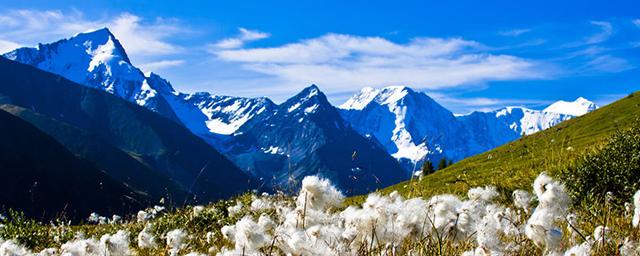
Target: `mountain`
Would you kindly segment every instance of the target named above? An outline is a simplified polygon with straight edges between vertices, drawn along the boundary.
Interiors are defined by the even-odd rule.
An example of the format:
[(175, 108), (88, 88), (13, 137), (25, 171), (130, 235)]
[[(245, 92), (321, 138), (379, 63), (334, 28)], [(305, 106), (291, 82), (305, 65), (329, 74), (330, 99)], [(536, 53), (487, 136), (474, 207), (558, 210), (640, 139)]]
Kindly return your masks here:
[(93, 88), (111, 93), (150, 109), (170, 119), (178, 121), (178, 118), (166, 101), (163, 96), (173, 92), (173, 88), (168, 84), (157, 78), (153, 74), (147, 77), (138, 69), (132, 65), (122, 45), (108, 29), (104, 28), (88, 33), (81, 33), (69, 39), (65, 39), (49, 44), (40, 44), (35, 48), (21, 48), (2, 55), (7, 58), (22, 63), (34, 66), (46, 71), (57, 74), (74, 82)]
[(340, 188), (350, 194), (364, 193), (405, 179), (409, 177), (400, 167), (396, 161), (374, 142), (360, 135), (346, 124), (335, 107), (330, 104), (325, 96), (316, 86), (312, 85), (276, 107), (273, 111), (263, 113), (251, 119), (236, 132), (238, 144), (232, 147), (231, 151), (237, 163), (244, 164), (241, 168), (248, 170), (268, 185), (285, 188), (296, 187), (293, 181), (300, 181), (304, 176), (317, 174), (329, 178)]
[(529, 186), (540, 172), (544, 171), (552, 175), (556, 174), (569, 166), (588, 152), (592, 152), (608, 141), (611, 136), (618, 131), (625, 130), (637, 125), (640, 117), (640, 92), (635, 92), (619, 100), (581, 116), (570, 119), (548, 129), (528, 135), (486, 152), (465, 159), (455, 163), (442, 171), (427, 175), (407, 188), (407, 182), (400, 183), (382, 190), (382, 194), (397, 191), (405, 195), (410, 193), (415, 196), (430, 197), (437, 194), (448, 193), (460, 195), (465, 195), (470, 187), (491, 185), (495, 186), (501, 191), (510, 191)]
[(477, 112), (457, 117), (425, 94), (403, 86), (391, 86), (380, 89), (365, 88), (341, 105), (340, 112), (343, 118), (362, 135), (376, 139), (390, 155), (397, 159), (407, 171), (412, 171), (427, 159), (437, 163), (441, 158), (457, 161), (472, 155), (489, 150), (519, 138), (551, 127), (576, 116), (562, 113), (572, 110), (581, 109), (588, 112), (598, 107), (582, 97), (567, 106), (561, 101), (549, 106), (557, 112), (535, 110), (519, 107), (508, 107), (488, 112)]
[(489, 112), (474, 112), (468, 115), (458, 117), (458, 119), (474, 137), (478, 143), (484, 145), (487, 149), (491, 149), (517, 139), (524, 135), (529, 135), (549, 128), (574, 117), (570, 115), (534, 110), (522, 107), (507, 107)]
[(415, 163), (419, 166), (426, 159), (436, 162), (441, 158), (458, 160), (486, 149), (474, 141), (472, 136), (450, 111), (441, 106), (427, 95), (403, 86), (392, 86), (380, 89), (365, 88), (351, 98), (340, 107), (340, 112), (343, 118), (356, 130), (364, 136), (375, 138), (386, 150), (390, 154), (401, 162), (406, 170), (413, 171)]
[[(457, 161), (469, 156), (491, 149), (521, 137), (550, 127), (575, 116), (574, 114), (592, 110), (598, 107), (582, 98), (570, 103), (559, 102), (549, 107), (548, 112), (516, 107), (511, 107), (489, 112), (477, 112), (464, 116), (457, 117), (425, 94), (399, 85), (380, 89), (366, 88), (337, 109), (320, 99), (325, 96), (314, 86), (278, 105), (265, 98), (247, 98), (215, 95), (205, 92), (186, 94), (175, 91), (169, 82), (153, 72), (146, 75), (132, 64), (118, 40), (106, 28), (33, 48), (22, 48), (3, 55), (8, 58), (55, 73), (86, 86), (107, 92), (153, 111), (185, 127), (231, 160), (245, 173), (262, 180), (264, 186), (283, 186), (307, 173), (322, 172), (329, 176), (344, 180), (347, 165), (333, 158), (338, 154), (320, 154), (321, 149), (340, 145), (332, 144), (334, 139), (348, 141), (341, 150), (346, 152), (357, 147), (369, 148), (376, 157), (380, 149), (398, 161), (404, 170), (402, 174), (405, 178), (427, 159), (436, 162), (443, 158)], [(338, 161), (335, 166), (329, 166), (329, 161)], [(346, 187), (348, 182), (342, 181), (342, 186)], [(388, 179), (397, 179), (394, 174)], [(372, 188), (371, 183), (363, 187)]]
[(99, 166), (114, 179), (157, 199), (161, 194), (175, 204), (181, 204), (189, 199), (181, 196), (186, 193), (194, 196), (189, 196), (190, 201), (204, 202), (227, 197), (252, 188), (251, 179), (226, 158), (201, 139), (182, 126), (151, 111), (106, 92), (80, 85), (57, 75), (42, 71), (36, 68), (0, 57), (0, 100), (0, 104), (8, 104), (3, 107), (30, 122), (56, 140), (78, 156)]
[[(318, 94), (307, 97), (299, 95), (278, 106), (266, 98), (246, 98), (214, 95), (204, 92), (189, 94), (176, 92), (168, 81), (153, 73), (146, 75), (132, 65), (120, 43), (106, 28), (92, 32), (79, 34), (73, 37), (49, 44), (41, 44), (36, 48), (22, 48), (6, 54), (7, 58), (52, 72), (91, 88), (101, 90), (147, 108), (185, 127), (231, 159), (246, 173), (262, 179), (266, 186), (282, 186), (289, 183), (290, 178), (301, 179), (302, 175), (319, 173), (335, 178), (345, 190), (362, 192), (409, 177), (374, 141), (364, 138), (345, 125), (337, 110), (326, 101), (326, 97), (314, 86)], [(293, 106), (310, 104), (316, 101), (318, 109), (312, 112), (311, 105), (295, 112)], [(375, 168), (357, 166), (376, 163)], [(349, 176), (362, 179), (356, 182), (349, 181)], [(369, 173), (352, 173), (353, 170), (365, 170)], [(354, 151), (360, 156), (353, 159)]]
[(215, 96), (205, 92), (201, 93), (187, 94), (175, 91), (170, 82), (153, 73), (146, 75), (131, 63), (123, 47), (115, 37), (107, 28), (78, 34), (68, 39), (64, 39), (50, 44), (40, 44), (35, 48), (21, 48), (5, 54), (6, 58), (36, 67), (43, 70), (54, 73), (80, 84), (116, 95), (130, 102), (137, 104), (153, 111), (186, 127), (191, 131), (215, 147), (220, 145), (219, 141), (230, 140), (229, 136), (251, 117), (265, 107), (263, 111), (276, 105), (266, 99), (256, 99), (222, 96)]
[(76, 221), (87, 217), (91, 212), (96, 211), (105, 214), (124, 214), (140, 209), (150, 203), (150, 198), (133, 190), (122, 183), (114, 180), (108, 175), (88, 162), (81, 160), (54, 139), (27, 122), (4, 111), (0, 110), (0, 174), (4, 178), (0, 180), (0, 206), (4, 209), (12, 209), (22, 211), (29, 217), (41, 220), (46, 220), (61, 217)]
[(562, 101), (558, 101), (552, 104), (543, 110), (543, 112), (548, 112), (559, 113), (567, 115), (576, 116), (580, 116), (597, 109), (599, 106), (592, 102), (582, 97), (580, 97), (572, 102)]

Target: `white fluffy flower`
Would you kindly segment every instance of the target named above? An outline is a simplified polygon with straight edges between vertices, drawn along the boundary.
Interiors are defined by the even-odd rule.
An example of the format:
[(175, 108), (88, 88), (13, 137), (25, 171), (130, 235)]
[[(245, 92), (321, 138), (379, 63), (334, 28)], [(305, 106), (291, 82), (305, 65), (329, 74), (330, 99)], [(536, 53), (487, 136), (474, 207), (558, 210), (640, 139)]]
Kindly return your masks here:
[(234, 216), (240, 213), (244, 205), (240, 202), (239, 202), (234, 206), (228, 207), (228, 211), (231, 216)]
[(593, 233), (593, 237), (597, 243), (608, 242), (609, 242), (611, 238), (610, 237), (611, 229), (608, 227), (607, 227), (600, 225), (595, 228)]
[(634, 210), (633, 220), (632, 221), (633, 227), (638, 227), (640, 223), (640, 190), (639, 190), (634, 194), (633, 198)]
[(205, 207), (201, 205), (197, 205), (195, 206), (194, 206), (192, 210), (193, 210), (193, 216), (199, 216), (205, 209)]
[(563, 254), (566, 256), (590, 256), (591, 254), (591, 245), (588, 241), (583, 243), (572, 247)]
[(306, 176), (302, 182), (302, 187), (297, 200), (297, 205), (304, 206), (308, 209), (312, 209), (322, 211), (324, 211), (332, 207), (338, 207), (344, 199), (344, 195), (332, 185), (329, 180), (317, 177), (318, 176)]
[(185, 239), (187, 238), (187, 233), (181, 229), (174, 229), (176, 230), (169, 231), (166, 235), (166, 242), (167, 246), (171, 249), (172, 253), (177, 253), (177, 251), (181, 250), (184, 246)]
[(487, 202), (491, 201), (496, 197), (499, 195), (495, 187), (493, 186), (486, 186), (484, 187), (478, 187), (470, 189), (467, 194), (469, 199), (472, 200), (481, 200)]
[(524, 213), (529, 213), (530, 209), (530, 204), (532, 200), (531, 194), (528, 192), (524, 190), (516, 190), (512, 193), (514, 204), (517, 208), (522, 209), (526, 212)]
[(142, 210), (137, 213), (136, 218), (138, 222), (144, 222), (148, 220), (149, 219), (149, 215), (146, 211), (142, 211)]
[(103, 235), (100, 240), (100, 244), (102, 248), (106, 255), (131, 255), (129, 243), (129, 231), (121, 230), (112, 235), (110, 234)]
[(148, 223), (138, 235), (137, 239), (138, 247), (141, 248), (153, 248), (157, 246), (155, 237), (150, 231), (151, 227)]
[(9, 241), (5, 241), (0, 244), (0, 255), (7, 256), (25, 256), (31, 254), (26, 248), (22, 246), (11, 240), (7, 240)]

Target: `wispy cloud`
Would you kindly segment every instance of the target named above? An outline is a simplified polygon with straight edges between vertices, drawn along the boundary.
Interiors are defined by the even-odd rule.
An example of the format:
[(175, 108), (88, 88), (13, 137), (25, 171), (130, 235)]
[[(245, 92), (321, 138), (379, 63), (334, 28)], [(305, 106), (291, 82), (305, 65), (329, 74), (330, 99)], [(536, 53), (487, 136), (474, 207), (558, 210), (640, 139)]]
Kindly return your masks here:
[(636, 20), (631, 20), (633, 21), (631, 22), (639, 28), (640, 28), (640, 19), (634, 19)]
[(359, 87), (371, 85), (380, 86), (404, 84), (417, 88), (439, 89), (492, 81), (522, 79), (535, 79), (545, 77), (545, 72), (535, 62), (509, 55), (494, 55), (481, 50), (485, 48), (480, 43), (457, 38), (416, 38), (405, 44), (396, 43), (380, 37), (367, 37), (339, 34), (328, 34), (320, 37), (268, 48), (248, 48), (212, 51), (220, 60), (241, 63), (244, 68), (277, 78), (282, 82), (281, 89), (294, 90), (312, 83), (316, 83), (329, 92), (349, 91)]
[(240, 33), (237, 37), (227, 38), (222, 40), (209, 46), (213, 48), (224, 49), (233, 49), (242, 47), (245, 43), (258, 40), (263, 39), (270, 37), (270, 34), (256, 30), (252, 30), (244, 28), (239, 28)]
[(529, 32), (532, 30), (530, 29), (511, 29), (513, 30), (508, 30), (499, 32), (498, 34), (504, 36), (512, 37), (516, 37)]
[(156, 72), (163, 69), (179, 66), (185, 63), (185, 61), (183, 60), (160, 60), (162, 61), (151, 62), (138, 65), (138, 67), (142, 70), (146, 72), (150, 71), (152, 72)]
[(545, 106), (552, 103), (554, 101), (534, 99), (518, 99), (514, 98), (508, 99), (480, 97), (458, 97), (447, 94), (434, 92), (435, 93), (428, 93), (429, 96), (433, 98), (439, 103), (450, 109), (459, 110), (460, 114), (465, 114), (471, 110), (476, 111), (490, 111), (505, 107), (506, 106), (513, 106), (536, 107)]
[(585, 71), (592, 73), (592, 71), (605, 72), (614, 73), (626, 71), (635, 68), (630, 62), (625, 59), (609, 55), (601, 55), (587, 62), (585, 66)]
[(158, 18), (150, 21), (144, 20), (138, 16), (128, 13), (121, 13), (114, 18), (94, 17), (86, 17), (82, 12), (76, 11), (65, 12), (58, 10), (10, 10), (0, 14), (0, 47), (13, 48), (20, 46), (30, 46), (43, 42), (49, 42), (74, 35), (80, 32), (85, 32), (101, 28), (108, 27), (125, 46), (127, 51), (131, 58), (141, 63), (146, 63), (148, 57), (156, 58), (177, 53), (183, 49), (179, 46), (170, 42), (170, 38), (190, 32), (175, 19)]
[(595, 26), (599, 28), (599, 32), (587, 38), (586, 41), (587, 44), (594, 44), (603, 42), (609, 39), (613, 34), (613, 27), (611, 23), (610, 22), (600, 21), (591, 21), (590, 23)]
[(14, 42), (3, 40), (0, 39), (0, 54), (8, 52), (20, 47), (20, 44), (18, 44)]

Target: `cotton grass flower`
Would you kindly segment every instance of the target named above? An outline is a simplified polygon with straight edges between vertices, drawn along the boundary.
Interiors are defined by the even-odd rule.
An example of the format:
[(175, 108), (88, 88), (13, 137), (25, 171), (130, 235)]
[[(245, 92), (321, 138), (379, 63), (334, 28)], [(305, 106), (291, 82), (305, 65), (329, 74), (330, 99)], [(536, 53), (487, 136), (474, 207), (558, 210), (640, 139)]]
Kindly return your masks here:
[(151, 248), (155, 248), (157, 245), (156, 241), (156, 237), (151, 233), (151, 225), (147, 224), (139, 234), (138, 233), (137, 239), (137, 243), (139, 248), (147, 249)]
[(102, 251), (107, 255), (130, 255), (132, 254), (130, 250), (129, 243), (129, 231), (121, 230), (116, 233), (112, 235), (108, 234), (102, 236), (100, 240), (100, 244), (103, 249)]
[(175, 229), (173, 230), (168, 232), (165, 237), (166, 237), (166, 243), (172, 255), (176, 255), (184, 246), (184, 243), (187, 237), (187, 233), (181, 229)]
[(634, 213), (633, 217), (632, 222), (633, 227), (637, 228), (639, 226), (640, 222), (640, 190), (639, 190), (634, 194), (633, 199), (634, 209)]

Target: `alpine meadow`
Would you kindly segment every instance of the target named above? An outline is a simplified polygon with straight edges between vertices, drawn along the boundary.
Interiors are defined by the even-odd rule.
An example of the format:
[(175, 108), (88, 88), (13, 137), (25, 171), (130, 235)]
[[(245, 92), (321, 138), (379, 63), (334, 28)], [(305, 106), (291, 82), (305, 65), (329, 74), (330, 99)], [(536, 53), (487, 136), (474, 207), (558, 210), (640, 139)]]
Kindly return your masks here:
[(263, 1), (209, 2), (36, 0), (3, 3), (0, 18), (0, 256), (176, 256), (345, 255), (578, 256), (601, 255), (640, 256), (640, 15), (637, 1), (539, 1), (535, 2), (485, 1)]

